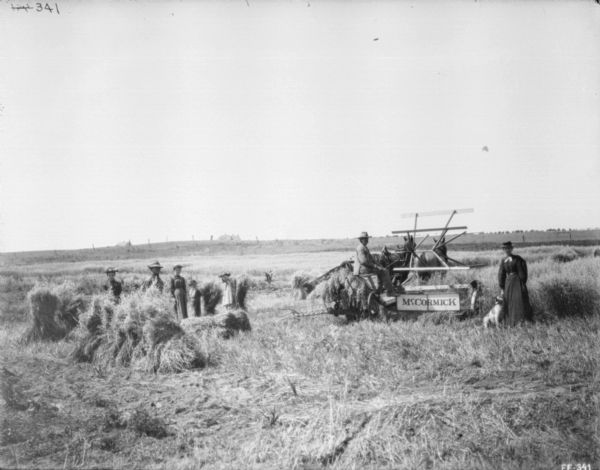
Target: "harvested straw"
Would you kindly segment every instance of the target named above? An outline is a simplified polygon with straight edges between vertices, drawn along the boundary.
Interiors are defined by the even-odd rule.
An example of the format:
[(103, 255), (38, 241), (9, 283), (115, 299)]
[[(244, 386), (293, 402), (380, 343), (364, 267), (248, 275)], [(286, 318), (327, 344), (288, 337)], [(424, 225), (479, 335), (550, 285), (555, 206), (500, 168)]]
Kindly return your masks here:
[(195, 317), (186, 319), (182, 321), (181, 325), (184, 330), (188, 333), (200, 336), (205, 332), (215, 330), (220, 337), (227, 339), (234, 335), (239, 331), (251, 331), (251, 326), (247, 314), (244, 310), (233, 310), (213, 316)]
[(354, 276), (351, 270), (346, 266), (331, 274), (328, 279), (318, 284), (316, 288), (311, 294), (311, 298), (320, 298), (331, 313), (340, 314), (344, 315), (349, 319), (356, 319), (364, 316), (368, 310), (368, 298), (371, 290), (367, 282), (362, 278), (358, 276)]
[(79, 328), (80, 334), (72, 356), (76, 360), (82, 362), (90, 362), (104, 366), (134, 366), (151, 372), (174, 372), (206, 365), (207, 359), (199, 339), (186, 334), (172, 316), (172, 305), (168, 296), (150, 292), (125, 295), (120, 304), (116, 305), (107, 302), (99, 297), (93, 299), (92, 304), (85, 316), (85, 323)]
[(169, 317), (164, 315), (153, 319), (151, 319), (144, 324), (143, 331), (143, 335), (147, 345), (152, 348), (159, 344), (164, 343), (173, 338), (183, 335), (183, 330), (176, 321)]
[(223, 297), (223, 292), (216, 282), (211, 281), (203, 285), (200, 289), (201, 295), (204, 301), (204, 312), (209, 315), (215, 314), (216, 307), (221, 301)]
[(293, 295), (294, 299), (299, 300), (307, 299), (306, 298), (308, 294), (311, 289), (310, 284), (311, 278), (307, 273), (298, 272), (293, 275), (292, 280), (292, 285)]
[(552, 255), (552, 260), (559, 263), (567, 263), (575, 260), (583, 256), (583, 253), (570, 247), (567, 247), (560, 250), (559, 252)]
[(531, 292), (534, 307), (541, 310), (541, 313), (554, 318), (566, 317), (595, 315), (600, 313), (600, 294), (594, 281), (590, 279), (585, 281), (581, 279), (574, 280), (566, 279), (557, 275), (553, 275), (541, 281)]
[(47, 286), (36, 286), (29, 292), (28, 296), (30, 311), (30, 325), (21, 339), (26, 342), (44, 340), (56, 341), (63, 338), (78, 325), (80, 313), (85, 309), (85, 300), (83, 296), (75, 292), (75, 286), (71, 283), (65, 283), (51, 288)]
[(64, 328), (57, 323), (55, 316), (60, 300), (48, 287), (36, 286), (28, 293), (28, 298), (30, 309), (30, 325), (21, 339), (26, 342), (45, 340), (58, 340), (64, 337), (66, 333)]
[(236, 297), (237, 307), (245, 311), (246, 307), (246, 300), (247, 294), (250, 288), (250, 281), (248, 277), (244, 276), (237, 280)]
[(205, 354), (198, 338), (193, 335), (188, 334), (184, 334), (173, 338), (166, 342), (160, 353), (159, 360), (154, 363), (153, 367), (157, 372), (161, 373), (180, 372), (184, 370), (205, 367), (207, 363), (207, 355)]
[(77, 292), (77, 286), (69, 281), (52, 288), (52, 293), (58, 297), (59, 301), (56, 316), (57, 323), (63, 326), (66, 331), (68, 332), (74, 329), (79, 323), (79, 317), (86, 307), (85, 297), (81, 294)]
[(80, 316), (80, 324), (78, 328), (74, 330), (74, 339), (76, 342), (76, 346), (70, 356), (77, 362), (92, 362), (97, 351), (102, 345), (106, 343), (111, 334), (111, 323), (114, 312), (114, 305), (106, 295), (97, 295), (92, 298), (88, 311)]

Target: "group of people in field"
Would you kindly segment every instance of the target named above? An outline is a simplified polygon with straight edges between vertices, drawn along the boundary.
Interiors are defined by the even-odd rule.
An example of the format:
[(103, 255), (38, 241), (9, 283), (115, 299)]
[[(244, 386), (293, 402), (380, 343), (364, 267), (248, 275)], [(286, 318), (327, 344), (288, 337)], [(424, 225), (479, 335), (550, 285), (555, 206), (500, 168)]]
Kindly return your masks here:
[[(527, 286), (528, 274), (527, 263), (522, 257), (513, 253), (514, 247), (510, 241), (501, 244), (505, 255), (500, 262), (498, 274), (498, 281), (500, 292), (496, 302), (501, 306), (496, 309), (503, 317), (496, 319), (510, 326), (514, 326), (523, 321), (532, 319), (532, 313)], [(181, 274), (183, 266), (178, 264), (173, 267), (174, 274), (169, 278), (169, 290), (173, 300), (173, 308), (177, 317), (183, 319), (188, 317), (188, 302), (194, 316), (202, 316), (201, 301), (202, 295), (195, 280), (189, 281), (189, 291), (185, 279)], [(392, 284), (388, 271), (376, 262), (367, 245), (370, 238), (367, 232), (363, 232), (358, 236), (359, 244), (356, 249), (354, 265), (354, 275), (373, 274), (378, 276), (381, 284), (388, 295), (397, 295), (401, 293), (402, 289), (398, 291)], [(151, 273), (142, 285), (142, 290), (155, 289), (162, 293), (166, 285), (160, 275), (164, 267), (157, 261), (147, 266)], [(223, 272), (219, 276), (224, 285), (223, 305), (228, 309), (235, 306), (236, 281), (231, 276), (230, 272)], [(110, 291), (115, 301), (119, 302), (123, 287), (121, 282), (116, 279), (117, 269), (110, 267), (105, 271), (108, 277), (105, 290)], [(473, 280), (472, 287), (477, 289), (477, 282)]]
[[(497, 311), (501, 313), (499, 320), (508, 326), (514, 326), (525, 320), (532, 320), (532, 313), (527, 286), (528, 274), (527, 263), (522, 257), (513, 253), (514, 249), (512, 242), (508, 241), (501, 244), (505, 255), (499, 263), (498, 280), (500, 291), (498, 302), (500, 306)], [(354, 270), (354, 275), (373, 274), (378, 276), (380, 284), (388, 295), (394, 295), (398, 293), (392, 284), (388, 270), (376, 262), (367, 245), (371, 237), (365, 231), (358, 236), (359, 243), (355, 251)], [(470, 286), (477, 290), (479, 285), (477, 281), (473, 281)]]
[[(202, 301), (202, 293), (198, 286), (197, 281), (193, 280), (189, 280), (189, 291), (186, 280), (181, 274), (183, 266), (177, 263), (173, 268), (173, 274), (169, 280), (169, 290), (173, 300), (173, 306), (175, 314), (179, 319), (183, 319), (188, 318), (188, 303), (191, 308), (189, 310), (196, 317), (202, 316), (201, 299)], [(152, 289), (163, 292), (165, 287), (165, 283), (161, 277), (162, 265), (157, 261), (147, 266), (151, 273), (149, 277), (142, 283), (141, 288), (145, 291)], [(231, 276), (230, 272), (224, 272), (219, 275), (224, 287), (223, 305), (228, 309), (233, 308), (235, 304), (236, 281)], [(119, 303), (123, 288), (122, 282), (116, 279), (117, 268), (112, 267), (106, 268), (107, 281), (104, 286), (104, 290), (110, 293), (115, 302)]]

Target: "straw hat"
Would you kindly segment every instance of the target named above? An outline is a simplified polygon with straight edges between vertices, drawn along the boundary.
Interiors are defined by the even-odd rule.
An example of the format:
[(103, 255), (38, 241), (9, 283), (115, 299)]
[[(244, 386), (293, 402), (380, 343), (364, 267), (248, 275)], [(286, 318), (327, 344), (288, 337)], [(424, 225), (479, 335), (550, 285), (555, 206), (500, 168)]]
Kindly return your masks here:
[(179, 268), (180, 269), (182, 269), (183, 266), (179, 264), (177, 264), (173, 267), (173, 271), (174, 270)]
[(164, 267), (157, 261), (155, 261), (155, 262), (149, 265), (148, 266), (149, 269), (161, 269)]
[(360, 233), (361, 234), (357, 237), (360, 241), (360, 239), (367, 239), (371, 238), (367, 232), (365, 231), (364, 231)]
[(105, 271), (105, 273), (114, 273), (118, 272), (118, 269), (117, 269), (113, 267), (108, 267)]
[(227, 272), (222, 272), (219, 276), (220, 278), (229, 277), (231, 276), (231, 273)]

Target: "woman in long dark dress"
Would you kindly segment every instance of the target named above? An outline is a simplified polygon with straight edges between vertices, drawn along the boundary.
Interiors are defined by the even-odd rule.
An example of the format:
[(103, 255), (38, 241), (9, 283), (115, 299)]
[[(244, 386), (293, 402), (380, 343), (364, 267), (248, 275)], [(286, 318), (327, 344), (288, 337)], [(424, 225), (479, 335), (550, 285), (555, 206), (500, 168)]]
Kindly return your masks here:
[(174, 299), (174, 310), (177, 318), (187, 318), (187, 292), (185, 279), (181, 275), (182, 266), (177, 264), (174, 268), (175, 275), (170, 279), (170, 291)]
[(532, 314), (528, 292), (526, 284), (528, 277), (527, 265), (524, 259), (518, 255), (513, 255), (513, 246), (511, 242), (505, 242), (502, 246), (506, 256), (501, 262), (499, 268), (498, 277), (499, 285), (503, 292), (504, 306), (504, 323), (508, 326), (514, 326), (526, 319), (530, 321)]

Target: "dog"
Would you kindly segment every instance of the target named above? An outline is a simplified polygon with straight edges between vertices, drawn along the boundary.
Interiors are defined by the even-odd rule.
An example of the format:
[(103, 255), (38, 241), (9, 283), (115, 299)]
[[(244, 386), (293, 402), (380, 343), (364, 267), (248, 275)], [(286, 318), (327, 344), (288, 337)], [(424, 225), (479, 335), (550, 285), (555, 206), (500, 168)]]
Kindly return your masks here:
[(504, 301), (502, 296), (497, 296), (495, 299), (495, 304), (485, 317), (483, 319), (483, 325), (486, 329), (492, 326), (499, 326), (503, 316), (504, 312)]

